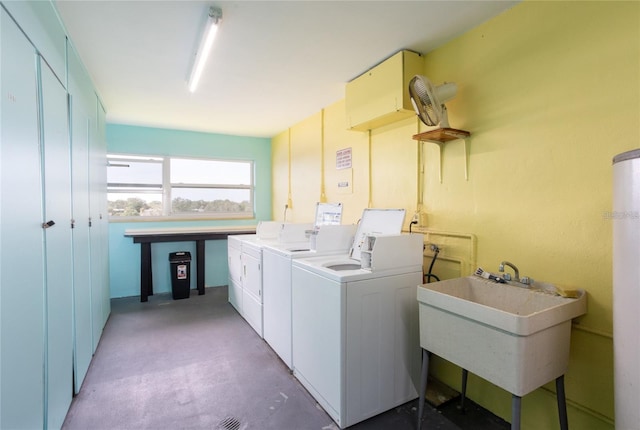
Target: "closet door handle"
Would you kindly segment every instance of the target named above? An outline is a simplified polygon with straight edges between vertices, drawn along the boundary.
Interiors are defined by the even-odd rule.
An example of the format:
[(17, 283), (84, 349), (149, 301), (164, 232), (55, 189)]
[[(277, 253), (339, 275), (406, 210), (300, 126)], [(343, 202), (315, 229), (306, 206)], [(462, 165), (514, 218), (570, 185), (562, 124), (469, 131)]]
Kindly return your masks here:
[(50, 220), (42, 224), (42, 228), (45, 229), (49, 228), (55, 225), (55, 222), (52, 220)]

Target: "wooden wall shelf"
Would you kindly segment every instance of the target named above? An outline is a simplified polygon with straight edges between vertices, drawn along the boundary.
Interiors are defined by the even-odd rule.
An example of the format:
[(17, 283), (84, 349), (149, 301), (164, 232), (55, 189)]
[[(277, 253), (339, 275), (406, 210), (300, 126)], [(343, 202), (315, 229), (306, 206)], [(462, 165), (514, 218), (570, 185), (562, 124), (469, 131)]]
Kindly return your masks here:
[(461, 139), (465, 139), (470, 136), (470, 132), (463, 130), (448, 128), (441, 128), (417, 134), (413, 136), (414, 140), (422, 141), (426, 141), (436, 143), (445, 143), (454, 140)]
[(464, 141), (465, 173), (465, 180), (468, 180), (468, 161), (469, 157), (467, 139), (470, 135), (470, 132), (463, 130), (448, 128), (440, 128), (413, 135), (413, 139), (422, 142), (429, 142), (437, 144), (439, 148), (439, 179), (442, 184), (442, 145), (448, 142), (461, 139)]

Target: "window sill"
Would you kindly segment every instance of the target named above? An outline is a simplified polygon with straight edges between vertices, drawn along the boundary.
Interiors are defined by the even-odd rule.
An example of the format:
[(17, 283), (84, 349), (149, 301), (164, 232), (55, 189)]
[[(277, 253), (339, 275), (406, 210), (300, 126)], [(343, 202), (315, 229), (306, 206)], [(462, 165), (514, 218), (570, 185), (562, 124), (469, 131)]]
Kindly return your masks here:
[(142, 217), (138, 216), (124, 217), (109, 217), (108, 222), (111, 223), (137, 223), (160, 222), (187, 222), (233, 220), (250, 220), (255, 219), (255, 214), (218, 214), (220, 215), (212, 214), (206, 214), (208, 215), (194, 216), (177, 215), (171, 216), (150, 216)]

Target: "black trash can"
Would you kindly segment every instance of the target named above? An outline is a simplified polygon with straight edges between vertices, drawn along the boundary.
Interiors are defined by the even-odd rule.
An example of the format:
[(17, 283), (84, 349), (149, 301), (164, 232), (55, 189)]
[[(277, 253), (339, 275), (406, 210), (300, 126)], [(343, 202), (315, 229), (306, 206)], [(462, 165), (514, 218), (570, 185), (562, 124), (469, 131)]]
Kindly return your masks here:
[(190, 294), (190, 265), (191, 257), (190, 252), (175, 252), (169, 254), (170, 269), (171, 273), (172, 295), (174, 300), (189, 298)]

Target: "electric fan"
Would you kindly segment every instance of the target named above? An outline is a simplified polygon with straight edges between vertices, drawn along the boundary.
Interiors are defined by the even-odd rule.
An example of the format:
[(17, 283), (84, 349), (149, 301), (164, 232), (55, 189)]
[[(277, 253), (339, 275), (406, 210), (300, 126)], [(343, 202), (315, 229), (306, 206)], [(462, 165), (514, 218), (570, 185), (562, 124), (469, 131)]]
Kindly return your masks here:
[(422, 122), (428, 126), (436, 126), (440, 124), (441, 128), (449, 128), (446, 106), (443, 104), (455, 97), (458, 86), (454, 83), (445, 83), (441, 85), (434, 86), (428, 78), (420, 75), (415, 75), (411, 80), (409, 84), (409, 93), (414, 109)]

